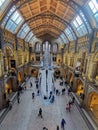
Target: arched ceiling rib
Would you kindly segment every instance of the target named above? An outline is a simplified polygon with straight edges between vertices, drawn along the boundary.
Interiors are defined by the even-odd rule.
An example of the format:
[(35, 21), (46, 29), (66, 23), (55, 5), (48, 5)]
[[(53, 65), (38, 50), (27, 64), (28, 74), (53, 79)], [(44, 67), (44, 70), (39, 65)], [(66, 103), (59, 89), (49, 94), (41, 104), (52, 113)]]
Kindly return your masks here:
[[(93, 28), (91, 23), (91, 19), (88, 18), (88, 14), (86, 10), (85, 10), (83, 6), (84, 6), (84, 4), (88, 1), (84, 0), (69, 0), (67, 3), (67, 5), (71, 7), (73, 10), (77, 10), (76, 13), (79, 13), (77, 11), (81, 10), (84, 15), (86, 18), (86, 19), (88, 22), (91, 28)], [(61, 2), (62, 2), (66, 4), (66, 1), (64, 0), (57, 0)]]
[(20, 27), (17, 32), (18, 33), (21, 28), (24, 24), (26, 22), (29, 24), (30, 28), (35, 27), (37, 27), (39, 23), (40, 24), (44, 24), (42, 23), (46, 24), (46, 22), (48, 26), (49, 23), (57, 27), (59, 27), (63, 32), (64, 30), (67, 26), (70, 26), (74, 33), (76, 37), (77, 37), (75, 32), (74, 31), (72, 27), (67, 21), (52, 13), (51, 14), (48, 10), (48, 12), (42, 13), (36, 16), (30, 18), (25, 21), (24, 22)]
[[(66, 35), (60, 28), (50, 24), (46, 25), (48, 24), (43, 24), (39, 25), (36, 27), (30, 29), (36, 33), (37, 30), (39, 32), (41, 29), (43, 31), (45, 29), (50, 30), (52, 32), (59, 32), (56, 34), (61, 33), (62, 33), (65, 35), (65, 39), (66, 37), (69, 42), (69, 40)], [(25, 36), (26, 37), (28, 34)], [(30, 31), (29, 30), (29, 32), (30, 32)]]

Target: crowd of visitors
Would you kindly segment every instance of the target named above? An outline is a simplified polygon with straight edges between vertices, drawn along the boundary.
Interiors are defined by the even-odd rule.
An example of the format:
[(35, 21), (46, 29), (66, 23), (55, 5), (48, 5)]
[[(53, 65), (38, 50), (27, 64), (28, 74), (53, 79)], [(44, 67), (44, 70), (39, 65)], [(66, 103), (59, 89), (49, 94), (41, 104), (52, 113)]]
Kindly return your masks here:
[[(49, 99), (52, 99), (50, 101), (52, 104), (55, 100), (56, 96), (61, 96), (65, 94), (67, 89), (68, 95), (69, 96), (70, 96), (71, 90), (70, 88), (68, 89), (62, 86), (66, 86), (65, 85), (63, 81), (63, 78), (58, 79), (60, 80), (60, 85), (59, 83), (60, 88), (59, 89), (54, 86), (54, 91), (52, 92), (51, 90), (50, 94)], [(32, 98), (34, 101), (35, 97), (35, 96), (39, 96), (40, 94), (39, 83), (38, 79), (35, 81), (36, 91), (37, 92), (36, 95), (33, 89), (34, 85), (34, 81), (33, 83), (30, 79), (30, 86), (26, 86), (26, 83), (24, 86), (24, 90), (27, 90), (28, 88), (28, 87), (32, 89), (33, 90), (32, 93)], [(73, 98), (69, 101), (68, 102), (66, 105), (65, 110), (69, 112), (70, 112), (71, 108), (71, 107), (74, 103), (75, 101), (75, 97), (71, 97)], [(22, 89), (20, 85), (19, 88), (17, 92), (17, 102), (19, 105), (20, 101), (20, 95), (22, 91)], [(64, 118), (62, 118), (61, 121), (61, 129), (64, 130), (65, 130), (65, 126), (66, 122)], [(42, 108), (39, 108), (38, 117), (43, 118), (42, 112)], [(10, 101), (11, 100), (8, 100), (8, 104), (7, 102), (9, 108), (12, 109), (12, 105)], [(43, 126), (43, 130), (48, 130), (48, 128), (44, 127)], [(59, 126), (58, 124), (56, 130), (59, 130), (60, 129)], [(58, 81), (56, 80), (56, 78), (54, 82)]]

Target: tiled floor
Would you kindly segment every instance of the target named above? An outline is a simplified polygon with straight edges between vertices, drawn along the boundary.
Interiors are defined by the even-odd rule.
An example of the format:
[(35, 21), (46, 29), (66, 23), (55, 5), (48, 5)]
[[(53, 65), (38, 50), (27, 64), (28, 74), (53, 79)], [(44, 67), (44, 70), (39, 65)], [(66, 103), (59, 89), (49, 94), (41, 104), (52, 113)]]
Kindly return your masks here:
[[(66, 105), (69, 100), (70, 96), (69, 98), (66, 91), (65, 95), (55, 96), (55, 102), (47, 106), (44, 105), (40, 98), (40, 96), (36, 96), (33, 102), (32, 97), (32, 91), (36, 91), (36, 88), (34, 82), (33, 84), (33, 88), (30, 88), (29, 83), (31, 81), (28, 81), (27, 86), (27, 90), (22, 94), (21, 95), (21, 102), (19, 105), (16, 101), (11, 111), (9, 111), (9, 112), (3, 121), (0, 126), (0, 130), (43, 130), (43, 128), (44, 126), (48, 128), (48, 130), (56, 130), (56, 126), (58, 125), (60, 126), (61, 119), (64, 118), (66, 121), (65, 130), (89, 130), (85, 122), (81, 116), (75, 105), (73, 105), (70, 113), (68, 112), (66, 112)], [(40, 107), (42, 108), (43, 112), (43, 118), (38, 117), (38, 112)], [(59, 89), (62, 88), (59, 85), (60, 80), (56, 80), (55, 87)], [(29, 79), (33, 82), (36, 80), (33, 78)], [(61, 86), (63, 87), (65, 86)], [(59, 129), (61, 130), (61, 128)]]

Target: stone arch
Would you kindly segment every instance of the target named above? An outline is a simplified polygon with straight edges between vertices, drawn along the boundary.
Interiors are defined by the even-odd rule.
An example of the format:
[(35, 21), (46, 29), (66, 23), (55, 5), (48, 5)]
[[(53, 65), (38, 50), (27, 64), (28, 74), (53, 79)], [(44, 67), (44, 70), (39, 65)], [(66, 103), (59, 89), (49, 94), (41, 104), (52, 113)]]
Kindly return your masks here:
[(5, 81), (5, 90), (6, 94), (9, 94), (16, 91), (17, 87), (16, 89), (17, 85), (16, 87), (16, 78), (12, 76), (8, 77)]
[(79, 52), (79, 57), (81, 57), (82, 53), (86, 52), (87, 54), (87, 48), (81, 48)]
[[(54, 42), (56, 43), (53, 43), (52, 47), (52, 51), (53, 53), (57, 53), (58, 51), (58, 43)], [(55, 47), (56, 45), (56, 49), (55, 51)]]
[[(3, 49), (4, 53), (4, 57), (3, 55), (4, 63), (4, 70), (6, 71), (10, 69), (11, 67), (10, 61), (14, 59), (14, 53), (11, 46), (7, 46), (7, 44), (4, 46), (3, 47), (4, 51)], [(10, 45), (9, 43), (8, 45)]]
[(11, 50), (14, 50), (14, 46), (10, 43), (5, 43), (5, 45), (4, 43), (2, 47), (5, 54), (5, 47), (9, 47)]
[[(42, 50), (43, 52), (48, 49), (49, 52), (51, 49), (51, 42), (47, 40), (44, 40), (42, 44)], [(47, 44), (49, 45), (46, 45)], [(50, 49), (50, 50), (49, 51), (49, 49)]]
[(4, 53), (6, 57), (7, 53), (8, 50), (9, 52), (8, 51), (9, 55), (13, 55), (14, 51), (13, 53), (13, 49), (11, 45), (10, 44), (6, 44), (3, 49), (4, 49)]
[(94, 91), (90, 93), (89, 92), (88, 105), (88, 109), (92, 112), (94, 116), (98, 119), (98, 93)]
[(79, 53), (84, 51), (88, 52), (88, 48), (85, 46), (79, 48)]
[[(34, 46), (35, 53), (36, 52), (40, 52), (42, 49), (41, 43), (38, 41), (37, 41)], [(38, 48), (37, 45), (40, 45)]]
[(80, 99), (84, 99), (84, 96), (83, 98), (85, 90), (83, 81), (79, 78), (77, 78), (76, 83), (76, 93)]

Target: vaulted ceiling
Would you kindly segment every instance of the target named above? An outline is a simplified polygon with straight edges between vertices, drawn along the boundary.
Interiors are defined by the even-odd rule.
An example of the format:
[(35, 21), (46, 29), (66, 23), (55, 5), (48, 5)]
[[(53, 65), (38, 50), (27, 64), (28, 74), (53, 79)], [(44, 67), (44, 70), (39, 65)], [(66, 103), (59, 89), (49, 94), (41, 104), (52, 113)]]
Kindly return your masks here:
[(78, 11), (87, 1), (85, 0), (18, 0), (18, 1), (16, 0), (16, 5), (19, 10), (21, 13), (23, 17), (30, 27), (34, 34), (38, 37), (43, 37), (44, 35), (49, 34), (51, 37), (58, 38), (60, 35), (65, 29), (69, 24), (70, 27), (70, 23)]

